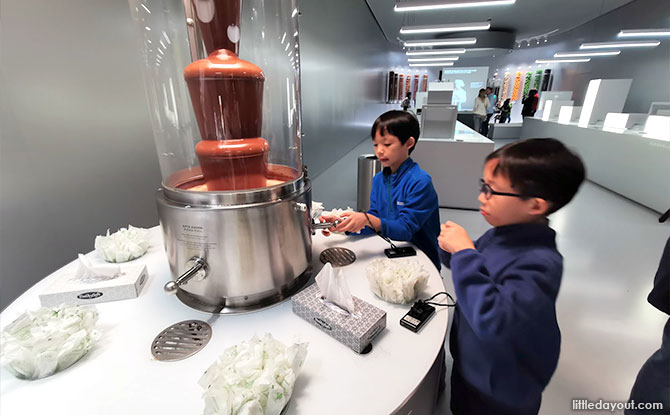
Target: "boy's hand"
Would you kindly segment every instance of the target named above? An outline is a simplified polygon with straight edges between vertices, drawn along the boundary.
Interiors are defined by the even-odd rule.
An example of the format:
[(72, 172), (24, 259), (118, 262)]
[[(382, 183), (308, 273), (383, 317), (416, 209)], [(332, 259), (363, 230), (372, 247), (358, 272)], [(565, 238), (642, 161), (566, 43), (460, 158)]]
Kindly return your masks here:
[(438, 245), (445, 251), (452, 254), (465, 249), (475, 249), (474, 245), (464, 228), (453, 222), (449, 221), (442, 225), (441, 226), (441, 232), (438, 238)]
[[(331, 223), (335, 222), (337, 220), (341, 221), (341, 218), (337, 216), (333, 215), (323, 215), (318, 218), (318, 219), (320, 223), (328, 222)], [(322, 234), (325, 236), (330, 236), (331, 232), (335, 231), (337, 227), (331, 227), (326, 230), (322, 230)]]
[(368, 225), (367, 219), (364, 213), (358, 212), (344, 212), (341, 216), (342, 222), (334, 229), (338, 232), (346, 232), (357, 233), (361, 231), (364, 227)]

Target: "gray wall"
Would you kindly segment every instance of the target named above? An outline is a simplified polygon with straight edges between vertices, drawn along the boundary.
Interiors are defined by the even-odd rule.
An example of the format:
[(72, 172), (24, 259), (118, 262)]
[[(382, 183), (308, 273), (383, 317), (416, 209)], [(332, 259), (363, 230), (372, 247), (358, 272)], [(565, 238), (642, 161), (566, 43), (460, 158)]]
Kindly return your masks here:
[(391, 108), (399, 108), (399, 105), (390, 106), (385, 104), (386, 75), (389, 69), (397, 64), (407, 64), (403, 54), (386, 40), (365, 3), (357, 0), (320, 1), (304, 0), (299, 2), (301, 14), (300, 23), (301, 38), (302, 103), (304, 138), (303, 145), (304, 162), (309, 168), (309, 176), (316, 177), (364, 139), (368, 139), (372, 123), (377, 116)]
[(127, 3), (120, 1), (90, 0), (36, 1), (2, 0), (2, 98), (0, 156), (0, 308), (4, 308), (23, 291), (59, 267), (76, 258), (77, 253), (92, 251), (95, 235), (130, 224), (146, 227), (158, 224), (153, 195), (161, 181), (139, 68), (139, 57)]
[[(574, 92), (573, 99), (578, 107), (582, 105), (589, 80), (598, 78), (607, 79), (632, 78), (633, 82), (623, 111), (633, 113), (647, 113), (651, 102), (659, 101), (670, 102), (670, 38), (662, 36), (660, 46), (653, 48), (623, 48), (621, 55), (610, 57), (594, 57), (587, 63), (554, 64), (551, 68), (554, 75), (552, 90), (565, 90)], [(627, 4), (564, 34), (550, 37), (548, 42), (536, 47), (523, 47), (493, 58), (461, 59), (458, 66), (488, 65), (492, 71), (499, 68), (501, 77), (508, 66), (514, 73), (520, 65), (525, 72), (531, 65), (533, 70), (537, 69), (536, 59), (552, 59), (555, 52), (562, 51), (577, 51), (581, 43), (589, 42), (616, 41), (616, 36), (620, 29), (657, 28), (670, 28), (670, 7), (667, 1), (655, 0), (638, 0)], [(642, 40), (645, 38), (636, 38), (630, 40)], [(542, 69), (548, 67), (542, 64)]]
[[(1, 4), (2, 32), (3, 41), (0, 104), (0, 270), (0, 309), (42, 278), (75, 258), (77, 253), (92, 251), (95, 235), (129, 225), (151, 227), (158, 223), (153, 195), (161, 180), (140, 71), (134, 28), (127, 3), (123, 1), (92, 0), (88, 1), (3, 0)], [(327, 1), (302, 0), (300, 7), (304, 143), (304, 159), (313, 178), (368, 136), (371, 121), (390, 106), (384, 104), (384, 77), (388, 68), (404, 63), (401, 55), (383, 36), (364, 2), (355, 0)]]

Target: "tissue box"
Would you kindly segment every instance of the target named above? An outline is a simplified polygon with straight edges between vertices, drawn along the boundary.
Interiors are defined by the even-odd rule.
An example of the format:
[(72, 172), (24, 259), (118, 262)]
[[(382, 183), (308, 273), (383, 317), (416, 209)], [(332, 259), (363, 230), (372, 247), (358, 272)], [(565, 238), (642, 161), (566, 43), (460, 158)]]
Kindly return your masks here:
[(122, 275), (110, 280), (94, 282), (73, 281), (75, 271), (65, 272), (57, 277), (56, 281), (39, 295), (42, 306), (48, 307), (57, 306), (64, 303), (69, 304), (89, 304), (135, 298), (140, 294), (148, 278), (147, 270), (145, 265), (121, 266)]
[(316, 284), (313, 284), (301, 292), (293, 296), (292, 303), (293, 312), (299, 316), (356, 352), (361, 353), (386, 326), (386, 312), (354, 296), (355, 315), (346, 315), (332, 309), (321, 300), (321, 292)]

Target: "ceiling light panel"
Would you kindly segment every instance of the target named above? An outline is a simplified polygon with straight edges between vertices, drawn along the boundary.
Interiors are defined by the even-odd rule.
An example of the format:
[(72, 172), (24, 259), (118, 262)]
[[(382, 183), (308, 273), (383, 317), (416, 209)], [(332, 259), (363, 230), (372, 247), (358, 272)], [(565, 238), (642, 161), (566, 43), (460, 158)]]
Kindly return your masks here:
[(452, 61), (450, 62), (443, 62), (423, 63), (410, 63), (409, 66), (412, 67), (434, 66), (453, 66), (454, 62)]
[(438, 46), (461, 45), (471, 45), (476, 44), (477, 39), (473, 37), (469, 38), (456, 38), (450, 39), (430, 40), (432, 39), (424, 40), (420, 40), (404, 41), (404, 46), (408, 47), (431, 46)]
[(539, 59), (534, 62), (540, 64), (547, 63), (572, 63), (589, 62), (591, 58), (580, 58), (578, 59)]
[(438, 33), (455, 32), (466, 31), (489, 30), (491, 26), (490, 22), (474, 22), (472, 23), (461, 23), (437, 25), (426, 25), (404, 26), (400, 29), (400, 34), (411, 34), (434, 33)]
[(582, 52), (559, 52), (554, 54), (554, 58), (563, 58), (584, 57), (589, 57), (610, 56), (614, 56), (618, 55), (622, 52), (617, 50), (615, 51), (604, 51)]
[(405, 55), (412, 56), (416, 56), (437, 55), (441, 55), (464, 54), (466, 51), (466, 49), (447, 49), (443, 50), (435, 49), (437, 50), (415, 51), (407, 51)]
[(647, 37), (666, 36), (670, 36), (670, 29), (631, 29), (629, 30), (621, 30), (618, 35), (619, 38), (634, 37)]
[(654, 47), (660, 45), (660, 41), (653, 40), (651, 41), (637, 41), (615, 42), (606, 42), (584, 43), (580, 46), (580, 50), (589, 49), (615, 48), (634, 47)]
[(454, 0), (428, 1), (420, 0), (418, 1), (406, 1), (398, 3), (394, 6), (394, 11), (399, 12), (408, 12), (460, 8), (478, 7), (497, 6), (511, 5), (515, 3), (516, 0)]
[(410, 58), (409, 57), (408, 62), (436, 62), (451, 61), (455, 61), (459, 59), (459, 57), (443, 57), (441, 58)]

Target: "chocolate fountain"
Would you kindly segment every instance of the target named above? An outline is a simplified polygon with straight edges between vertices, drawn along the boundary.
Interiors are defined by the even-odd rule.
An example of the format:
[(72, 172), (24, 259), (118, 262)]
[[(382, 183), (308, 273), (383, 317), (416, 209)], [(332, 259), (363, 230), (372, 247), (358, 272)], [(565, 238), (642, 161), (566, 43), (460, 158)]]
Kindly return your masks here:
[(138, 24), (143, 50), (145, 81), (163, 180), (162, 187), (157, 194), (158, 211), (170, 268), (174, 279), (165, 285), (165, 291), (176, 294), (183, 303), (199, 310), (216, 313), (246, 312), (274, 304), (299, 291), (308, 282), (311, 272), (311, 185), (302, 166), (299, 76), (298, 15), (295, 0), (154, 0), (129, 0), (134, 19)]

